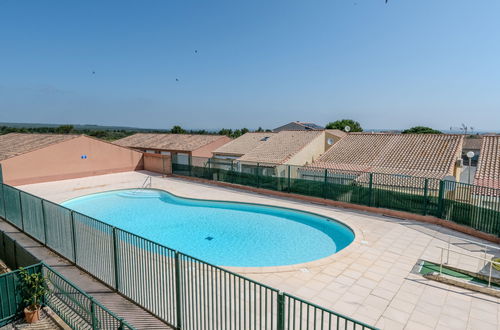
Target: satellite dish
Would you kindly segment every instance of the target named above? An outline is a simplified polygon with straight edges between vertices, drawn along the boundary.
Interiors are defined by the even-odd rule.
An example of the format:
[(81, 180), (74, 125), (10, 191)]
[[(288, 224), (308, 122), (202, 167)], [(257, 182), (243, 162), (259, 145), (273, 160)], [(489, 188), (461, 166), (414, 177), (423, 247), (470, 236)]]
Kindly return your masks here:
[(349, 132), (351, 130), (350, 126), (345, 126), (344, 130), (346, 131), (344, 132)]
[(328, 138), (327, 140), (327, 144), (329, 145), (333, 145), (334, 141), (332, 138)]
[(472, 151), (468, 151), (470, 152), (466, 152), (468, 153), (466, 154), (468, 158), (473, 158), (475, 155), (476, 154)]

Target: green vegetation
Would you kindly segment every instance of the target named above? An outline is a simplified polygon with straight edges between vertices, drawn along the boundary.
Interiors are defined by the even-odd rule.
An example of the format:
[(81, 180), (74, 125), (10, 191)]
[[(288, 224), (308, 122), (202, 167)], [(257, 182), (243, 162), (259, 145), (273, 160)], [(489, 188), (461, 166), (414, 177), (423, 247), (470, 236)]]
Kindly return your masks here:
[(332, 122), (331, 122), (326, 125), (326, 129), (338, 129), (344, 131), (346, 126), (350, 126), (350, 132), (362, 132), (363, 130), (359, 122), (349, 119), (341, 119), (343, 120), (339, 120)]
[[(138, 133), (166, 133), (183, 134), (220, 135), (225, 135), (232, 138), (236, 138), (250, 131), (248, 128), (236, 129), (237, 130), (227, 129), (221, 129), (220, 131), (194, 130), (187, 130), (178, 125), (173, 126), (170, 130), (137, 129), (133, 128), (111, 128), (92, 125), (75, 126), (71, 125), (52, 126), (48, 125), (47, 126), (26, 124), (24, 127), (22, 124), (14, 124), (8, 125), (0, 126), (0, 135), (11, 133), (32, 133), (55, 134), (83, 134), (105, 140), (111, 141), (119, 139)], [(257, 132), (265, 132), (260, 126)], [(265, 130), (266, 132), (270, 132), (270, 130)]]
[(176, 125), (175, 127), (174, 125), (170, 131), (170, 133), (177, 134), (184, 134), (186, 133), (186, 129), (185, 131), (181, 126)]
[(442, 134), (442, 132), (428, 127), (422, 126), (416, 126), (409, 129), (402, 131), (402, 134)]
[(11, 133), (33, 133), (56, 134), (83, 134), (106, 140), (117, 140), (136, 133), (136, 131), (119, 130), (89, 129), (76, 129), (71, 125), (64, 125), (57, 127), (20, 127), (0, 126), (0, 135)]
[(39, 309), (41, 305), (43, 298), (48, 291), (48, 288), (45, 279), (41, 273), (34, 273), (30, 274), (27, 269), (21, 268), (19, 275), (19, 284), (23, 301), (25, 306), (32, 311)]

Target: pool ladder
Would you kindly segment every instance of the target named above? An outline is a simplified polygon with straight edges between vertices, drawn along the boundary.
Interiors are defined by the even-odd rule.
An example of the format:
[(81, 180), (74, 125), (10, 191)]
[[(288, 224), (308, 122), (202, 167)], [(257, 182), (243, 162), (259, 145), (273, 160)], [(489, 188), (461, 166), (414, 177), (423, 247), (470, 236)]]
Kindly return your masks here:
[(153, 187), (152, 186), (152, 177), (148, 175), (140, 187), (133, 190), (132, 194), (136, 194), (139, 190), (149, 188)]

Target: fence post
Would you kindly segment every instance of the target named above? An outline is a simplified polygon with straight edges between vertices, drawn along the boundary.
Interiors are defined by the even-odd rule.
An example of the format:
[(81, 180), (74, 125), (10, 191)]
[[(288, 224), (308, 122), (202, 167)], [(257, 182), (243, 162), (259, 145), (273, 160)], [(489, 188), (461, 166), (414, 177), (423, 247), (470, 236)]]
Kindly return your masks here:
[(17, 190), (19, 198), (20, 213), (21, 219), (21, 228), (24, 233), (24, 218), (23, 214), (22, 205), (21, 192), (18, 190)]
[(443, 218), (444, 200), (444, 188), (445, 182), (444, 180), (440, 180), (439, 188), (438, 207), (438, 212), (437, 217), (439, 218)]
[(192, 174), (192, 155), (189, 155), (188, 159), (189, 175), (191, 178)]
[(427, 215), (428, 207), (428, 180), (426, 177), (424, 184), (424, 206), (423, 215)]
[(260, 188), (260, 178), (259, 163), (257, 163), (256, 171), (257, 175), (257, 187)]
[(328, 169), (325, 169), (324, 176), (323, 194), (323, 196), (326, 200), (327, 196), (327, 181)]
[(292, 166), (288, 165), (288, 191), (290, 194), (291, 190), (291, 167)]
[(73, 248), (74, 263), (77, 264), (77, 256), (76, 239), (75, 220), (74, 217), (74, 211), (71, 211), (71, 224)]
[[(2, 215), (5, 220), (7, 220), (7, 212), (5, 198), (5, 192), (4, 194), (5, 189), (5, 185), (2, 183), (0, 183), (2, 190), (2, 198), (4, 214)], [(1, 167), (1, 163), (0, 165)]]
[(45, 211), (44, 200), (42, 199), (39, 200), (41, 201), (42, 217), (43, 228), (44, 236), (44, 245), (47, 246), (47, 225)]
[(368, 202), (368, 206), (372, 206), (373, 192), (373, 173), (370, 173), (369, 176), (369, 189)]
[(284, 330), (285, 328), (285, 301), (283, 292), (279, 291), (277, 295), (277, 329), (280, 330)]
[(19, 268), (18, 264), (17, 247), (17, 242), (15, 240), (11, 240), (13, 241), (14, 257), (14, 265), (15, 269), (18, 269)]
[(91, 297), (91, 304), (90, 308), (91, 312), (91, 321), (92, 329), (96, 330), (99, 329), (97, 322), (97, 320), (95, 314), (95, 303), (93, 299)]
[(179, 252), (175, 250), (175, 279), (176, 301), (176, 317), (177, 321), (176, 328), (180, 330), (182, 325), (181, 320), (181, 290), (180, 269), (180, 265)]
[(119, 230), (115, 227), (112, 227), (113, 246), (114, 254), (113, 253), (114, 259), (114, 267), (115, 283), (115, 287), (116, 291), (119, 291), (120, 286), (119, 285), (119, 273), (120, 267), (119, 248), (117, 230)]

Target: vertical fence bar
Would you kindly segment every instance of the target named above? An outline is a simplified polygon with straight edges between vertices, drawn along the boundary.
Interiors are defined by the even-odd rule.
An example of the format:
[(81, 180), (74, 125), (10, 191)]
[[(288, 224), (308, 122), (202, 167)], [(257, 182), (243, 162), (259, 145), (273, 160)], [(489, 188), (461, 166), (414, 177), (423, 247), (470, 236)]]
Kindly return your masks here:
[(192, 156), (193, 155), (189, 154), (188, 160), (189, 176), (192, 176)]
[(90, 307), (91, 315), (91, 321), (92, 329), (94, 330), (98, 330), (99, 328), (97, 323), (97, 319), (95, 313), (95, 304), (93, 299), (89, 302), (91, 303)]
[[(7, 221), (7, 213), (5, 197), (5, 186), (2, 181), (0, 184), (2, 188), (2, 196), (3, 208), (4, 214), (2, 215)], [(1, 163), (0, 165), (1, 167)]]
[(74, 213), (75, 212), (71, 211), (71, 228), (72, 236), (73, 260), (76, 265), (77, 263), (77, 255), (76, 238), (76, 233), (75, 224)]
[(177, 329), (181, 329), (182, 325), (181, 318), (182, 317), (181, 312), (181, 289), (180, 268), (180, 263), (179, 252), (175, 250), (175, 284), (176, 300), (175, 304), (176, 304), (175, 308), (176, 310), (176, 327)]
[(257, 187), (260, 188), (260, 178), (259, 163), (257, 163), (256, 171), (257, 179), (256, 177), (257, 181), (256, 179), (257, 183)]
[(323, 198), (327, 199), (327, 186), (328, 182), (327, 184), (328, 174), (328, 169), (325, 169), (324, 174), (323, 191)]
[(283, 292), (279, 291), (277, 295), (277, 330), (284, 330), (285, 328), (285, 298)]
[(23, 214), (22, 205), (21, 193), (18, 189), (17, 192), (17, 193), (19, 197), (19, 208), (20, 212), (21, 226), (22, 231), (24, 232), (24, 218)]
[(112, 227), (113, 245), (113, 255), (114, 263), (115, 287), (116, 291), (119, 291), (120, 289), (119, 281), (120, 265), (119, 246), (117, 229), (116, 227)]
[(291, 167), (292, 166), (288, 165), (288, 191), (290, 194), (291, 190)]
[(443, 218), (444, 200), (444, 192), (445, 186), (444, 188), (445, 182), (444, 180), (440, 180), (439, 186), (438, 203), (438, 212), (437, 217), (439, 218)]
[(368, 202), (368, 206), (372, 206), (373, 192), (373, 173), (370, 173), (369, 176), (369, 185)]
[(424, 182), (424, 204), (423, 215), (427, 215), (428, 209), (428, 188), (429, 180), (426, 178)]
[(45, 212), (44, 200), (42, 199), (40, 199), (41, 204), (41, 208), (42, 212), (41, 211), (42, 217), (42, 221), (44, 237), (44, 241), (43, 242), (44, 246), (47, 246), (47, 224)]
[(17, 247), (17, 243), (14, 239), (13, 241), (14, 258), (14, 263), (15, 269), (18, 269), (19, 268), (18, 261)]

